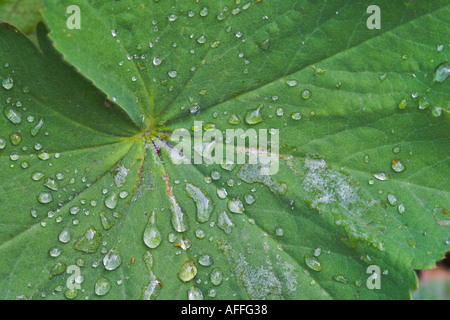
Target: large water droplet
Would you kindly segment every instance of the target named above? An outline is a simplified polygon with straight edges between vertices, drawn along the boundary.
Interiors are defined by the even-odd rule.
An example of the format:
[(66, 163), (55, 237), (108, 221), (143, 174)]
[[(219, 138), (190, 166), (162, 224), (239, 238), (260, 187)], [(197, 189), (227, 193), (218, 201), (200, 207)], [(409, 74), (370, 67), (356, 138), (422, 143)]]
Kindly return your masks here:
[(213, 285), (218, 286), (222, 283), (223, 276), (223, 272), (222, 271), (219, 267), (215, 267), (211, 272), (210, 277), (210, 279)]
[(10, 90), (13, 86), (14, 82), (12, 78), (10, 77), (8, 77), (3, 80), (2, 79), (2, 84), (3, 88), (7, 89), (5, 90)]
[(263, 107), (264, 109), (264, 104), (260, 104), (256, 109), (248, 110), (245, 116), (245, 121), (249, 124), (251, 125), (259, 123), (263, 121), (264, 119), (262, 113)]
[(181, 270), (178, 272), (178, 276), (183, 282), (187, 282), (191, 280), (195, 277), (197, 273), (197, 269), (193, 260), (189, 260), (185, 262)]
[(240, 199), (238, 198), (234, 199), (230, 199), (227, 204), (228, 208), (231, 212), (239, 214), (243, 214), (245, 210), (244, 206)]
[(443, 83), (447, 78), (450, 73), (450, 65), (448, 62), (444, 62), (437, 67), (435, 71), (435, 75), (434, 79), (436, 82)]
[(155, 216), (155, 212), (153, 211), (150, 216), (149, 221), (146, 228), (145, 227), (143, 238), (144, 242), (148, 247), (153, 249), (154, 248), (158, 247), (161, 242), (161, 234), (159, 230), (157, 229), (155, 221), (156, 217)]
[(321, 271), (322, 269), (320, 262), (314, 257), (312, 257), (309, 255), (305, 255), (305, 262), (308, 267), (313, 270), (319, 272), (317, 271)]
[(6, 107), (3, 110), (3, 112), (5, 116), (9, 121), (15, 125), (17, 125), (21, 123), (22, 121), (22, 115), (18, 112), (10, 108)]
[(188, 300), (202, 300), (204, 299), (202, 291), (198, 288), (193, 286), (189, 288), (188, 293)]
[(87, 253), (95, 253), (97, 250), (100, 244), (101, 236), (93, 227), (89, 227), (81, 238), (75, 243), (74, 248), (79, 251), (81, 251)]
[(111, 284), (109, 280), (107, 278), (103, 277), (96, 282), (94, 292), (99, 296), (103, 296), (107, 294), (110, 290), (111, 288)]
[(110, 209), (115, 209), (118, 203), (118, 198), (116, 193), (111, 193), (105, 200), (105, 206)]
[(49, 203), (53, 201), (53, 198), (51, 194), (52, 193), (42, 192), (38, 195), (37, 199), (40, 203), (45, 204)]
[(111, 249), (108, 253), (103, 259), (103, 264), (105, 268), (106, 269), (111, 271), (116, 269), (117, 268), (121, 265), (122, 261), (120, 254), (117, 249)]

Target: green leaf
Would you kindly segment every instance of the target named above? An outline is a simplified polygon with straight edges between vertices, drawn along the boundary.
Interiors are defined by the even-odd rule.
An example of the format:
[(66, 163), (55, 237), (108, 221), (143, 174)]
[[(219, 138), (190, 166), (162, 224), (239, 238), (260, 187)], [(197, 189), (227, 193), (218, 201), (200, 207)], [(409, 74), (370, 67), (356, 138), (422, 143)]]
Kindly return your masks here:
[(2, 0), (0, 4), (0, 20), (5, 21), (14, 25), (18, 28), (23, 32), (27, 34), (35, 33), (36, 25), (41, 19), (40, 11), (43, 6), (43, 0)]
[[(418, 283), (413, 269), (430, 269), (449, 247), (447, 210), (450, 196), (448, 184), (450, 116), (448, 112), (449, 85), (442, 68), (448, 60), (447, 45), (450, 7), (446, 1), (374, 1), (382, 10), (382, 29), (367, 29), (367, 1), (239, 1), (215, 1), (211, 3), (155, 1), (108, 2), (75, 0), (81, 15), (81, 29), (68, 29), (66, 4), (46, 0), (44, 14), (55, 49), (88, 80), (66, 65), (47, 39), (42, 25), (39, 29), (41, 53), (12, 27), (0, 24), (0, 75), (3, 85), (0, 98), (6, 101), (0, 123), (0, 136), (7, 145), (0, 150), (0, 229), (0, 297), (9, 298), (184, 299), (188, 298), (245, 299), (407, 299)], [(170, 136), (176, 129), (186, 129), (193, 135), (217, 128), (225, 135), (227, 129), (280, 130), (279, 171), (273, 175), (261, 175), (261, 164), (251, 164), (249, 155), (262, 151), (246, 148), (235, 150), (237, 156), (245, 155), (246, 164), (230, 165), (208, 164), (207, 148), (195, 146), (194, 159), (202, 153), (200, 164), (176, 164), (173, 151), (179, 146)], [(379, 266), (381, 289), (370, 289), (367, 284), (369, 266)], [(68, 286), (79, 266), (82, 278), (79, 291)]]

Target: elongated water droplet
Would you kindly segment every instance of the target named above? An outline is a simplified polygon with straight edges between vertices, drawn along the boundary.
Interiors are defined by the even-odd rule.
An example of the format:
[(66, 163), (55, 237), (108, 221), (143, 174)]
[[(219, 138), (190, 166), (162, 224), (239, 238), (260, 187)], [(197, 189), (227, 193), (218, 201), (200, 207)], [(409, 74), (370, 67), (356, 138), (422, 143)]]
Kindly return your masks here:
[(339, 274), (335, 276), (334, 275), (333, 279), (338, 282), (345, 284), (349, 283), (348, 282), (348, 279), (343, 276), (342, 274)]
[(436, 82), (443, 83), (447, 78), (450, 73), (450, 65), (448, 62), (444, 62), (437, 67), (435, 71), (435, 75), (434, 79)]
[(192, 184), (188, 183), (186, 186), (186, 191), (187, 195), (193, 199), (196, 204), (197, 208), (197, 221), (201, 222), (205, 222), (209, 220), (212, 212), (214, 208), (214, 204), (208, 194)]
[(222, 230), (227, 234), (231, 234), (232, 230), (234, 229), (235, 225), (227, 214), (227, 212), (225, 211), (221, 211), (218, 215), (218, 219), (217, 223), (218, 227)]
[(210, 279), (213, 285), (218, 286), (222, 283), (223, 276), (223, 272), (222, 271), (219, 267), (215, 267), (212, 271), (210, 275)]
[(286, 80), (285, 82), (288, 86), (293, 87), (297, 86), (298, 83), (297, 80)]
[(389, 180), (389, 176), (384, 172), (376, 172), (378, 173), (374, 173), (373, 176), (378, 179), (378, 180), (383, 181)]
[(161, 242), (161, 234), (157, 227), (156, 226), (156, 218), (155, 211), (153, 211), (150, 216), (149, 219), (147, 226), (144, 231), (143, 239), (145, 244), (150, 248), (155, 248), (159, 246)]
[(22, 115), (18, 112), (10, 108), (6, 107), (3, 110), (3, 112), (5, 116), (9, 121), (15, 125), (17, 125), (21, 123), (22, 121)]
[(388, 197), (388, 201), (390, 205), (395, 206), (398, 204), (398, 199), (396, 195), (392, 194), (388, 194), (387, 199)]
[(37, 135), (43, 126), (44, 125), (44, 121), (45, 121), (43, 117), (41, 117), (39, 121), (36, 125), (35, 127), (31, 128), (30, 133), (33, 137)]
[(100, 219), (102, 226), (105, 230), (109, 230), (114, 224), (114, 222), (109, 220), (105, 211), (101, 211), (99, 215), (100, 215)]

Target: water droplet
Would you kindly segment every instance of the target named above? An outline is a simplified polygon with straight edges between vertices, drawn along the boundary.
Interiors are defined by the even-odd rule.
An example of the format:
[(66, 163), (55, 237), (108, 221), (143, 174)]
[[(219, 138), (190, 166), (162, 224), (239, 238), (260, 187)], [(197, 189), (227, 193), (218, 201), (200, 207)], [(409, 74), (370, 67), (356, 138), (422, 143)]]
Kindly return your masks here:
[(186, 261), (181, 269), (178, 273), (178, 278), (184, 282), (187, 282), (191, 280), (196, 276), (197, 272), (197, 268), (196, 268), (194, 260), (189, 260), (187, 261)]
[(99, 215), (100, 215), (100, 219), (102, 226), (105, 230), (109, 230), (114, 224), (114, 222), (113, 222), (108, 219), (105, 211), (101, 211)]
[(200, 289), (193, 286), (189, 288), (188, 293), (188, 300), (202, 300), (204, 299), (202, 291)]
[(260, 104), (256, 109), (248, 110), (245, 116), (245, 121), (249, 124), (251, 125), (259, 123), (263, 121), (264, 119), (262, 113), (263, 107), (264, 109), (264, 104)]
[(245, 209), (243, 204), (239, 198), (235, 198), (237, 199), (232, 199), (228, 200), (227, 204), (228, 208), (231, 212), (239, 214), (243, 214), (245, 210)]
[(111, 249), (108, 253), (103, 259), (103, 264), (106, 270), (110, 270), (110, 271), (114, 270), (120, 266), (122, 262), (122, 260), (120, 254), (117, 249)]
[(397, 205), (398, 201), (398, 199), (396, 195), (394, 194), (388, 194), (387, 198), (390, 205), (395, 206)]
[(320, 263), (316, 258), (312, 257), (309, 255), (305, 255), (305, 262), (308, 267), (313, 270), (318, 272), (322, 270), (321, 264)]
[[(59, 189), (59, 184), (55, 179), (47, 177), (44, 181), (44, 186), (53, 191), (58, 191)], [(39, 181), (39, 177), (43, 178), (40, 176), (44, 174), (36, 173), (34, 175), (33, 173), (34, 178), (38, 178)], [(37, 181), (36, 179), (35, 181)]]
[(407, 106), (407, 100), (404, 98), (402, 98), (398, 105), (398, 107), (400, 110), (404, 110)]
[(204, 17), (208, 15), (209, 12), (207, 7), (203, 7), (200, 11), (200, 13), (199, 11), (200, 16)]
[(52, 257), (58, 257), (61, 253), (62, 252), (60, 248), (58, 247), (52, 247), (49, 251), (49, 255)]
[(103, 296), (107, 294), (110, 290), (111, 288), (111, 284), (109, 280), (107, 278), (103, 277), (96, 282), (94, 292), (99, 296)]
[(207, 254), (202, 254), (198, 259), (199, 264), (206, 267), (211, 266), (213, 263), (213, 261), (211, 256)]
[(276, 235), (280, 237), (284, 236), (284, 231), (283, 229), (279, 227), (279, 229), (278, 227), (275, 231)]
[(333, 279), (338, 282), (345, 284), (349, 283), (348, 282), (348, 279), (343, 276), (342, 274), (339, 274), (335, 276), (334, 275)]
[(299, 112), (295, 112), (291, 114), (291, 118), (294, 120), (301, 120), (302, 116), (303, 115)]
[(239, 118), (236, 114), (232, 114), (229, 119), (228, 122), (229, 123), (235, 125), (239, 124), (240, 123), (240, 119)]
[(406, 212), (406, 208), (404, 204), (399, 204), (397, 208), (399, 213), (401, 214), (405, 214)]
[(53, 198), (51, 194), (52, 193), (42, 192), (38, 195), (37, 199), (40, 203), (45, 204), (47, 204), (53, 201)]
[(447, 78), (450, 73), (450, 65), (448, 62), (444, 62), (437, 67), (435, 71), (435, 75), (434, 79), (436, 82), (443, 83)]
[(21, 143), (22, 139), (21, 135), (18, 133), (10, 133), (9, 137), (10, 139), (11, 144), (15, 146), (19, 145)]
[(250, 205), (253, 204), (256, 200), (256, 198), (251, 194), (247, 193), (244, 195), (244, 199), (246, 203)]
[(216, 286), (219, 286), (222, 282), (223, 277), (223, 273), (221, 269), (219, 267), (215, 267), (211, 272), (210, 277), (211, 283)]
[(405, 170), (405, 166), (398, 160), (392, 160), (392, 168), (394, 171), (399, 173)]
[(101, 236), (93, 227), (89, 227), (81, 238), (75, 243), (74, 248), (79, 251), (87, 253), (95, 253), (97, 250), (100, 244)]
[(227, 214), (227, 212), (225, 211), (221, 211), (218, 215), (218, 220), (217, 224), (220, 229), (222, 230), (227, 234), (231, 234), (231, 233), (235, 226), (234, 224)]
[(442, 108), (440, 107), (433, 107), (431, 114), (435, 117), (437, 117), (441, 116), (442, 112)]
[(310, 98), (312, 94), (310, 90), (306, 89), (307, 90), (303, 90), (301, 94), (302, 98), (306, 100), (310, 99)]
[(177, 72), (176, 70), (172, 70), (168, 72), (169, 77), (174, 78), (178, 77), (177, 76)]
[(200, 44), (204, 44), (206, 41), (206, 37), (203, 35), (201, 35), (197, 40), (198, 43)]
[(212, 212), (214, 208), (214, 205), (211, 199), (206, 192), (202, 191), (200, 188), (188, 183), (186, 186), (186, 191), (187, 195), (193, 199), (196, 204), (197, 208), (197, 221), (201, 222), (205, 222), (209, 220)]
[(288, 86), (293, 87), (297, 86), (298, 83), (297, 80), (286, 80), (285, 82)]
[(373, 176), (377, 179), (381, 181), (385, 181), (389, 180), (389, 176), (384, 172), (376, 172), (378, 173), (374, 173)]
[(12, 78), (8, 77), (2, 81), (2, 85), (6, 90), (10, 90), (13, 86), (14, 82)]
[(159, 230), (157, 229), (156, 224), (156, 220), (155, 211), (153, 211), (150, 216), (149, 221), (146, 228), (145, 227), (143, 238), (145, 244), (150, 248), (155, 248), (159, 246), (161, 242), (161, 234)]
[(178, 17), (174, 14), (170, 14), (168, 17), (168, 19), (171, 23), (172, 22), (176, 21)]
[(15, 125), (17, 125), (21, 123), (22, 121), (22, 115), (11, 108), (5, 107), (3, 110), (3, 112), (5, 116), (9, 121)]
[(204, 230), (200, 229), (196, 229), (195, 232), (196, 237), (200, 239), (201, 239), (205, 238), (206, 234)]
[(62, 230), (58, 237), (59, 241), (63, 243), (68, 243), (71, 239), (70, 231), (67, 229), (63, 229), (65, 230)]
[(319, 257), (320, 256), (322, 251), (320, 247), (319, 247), (315, 249), (314, 254), (315, 257)]
[(118, 198), (116, 193), (112, 193), (106, 198), (104, 202), (106, 207), (113, 210), (114, 209), (115, 209), (118, 203)]
[(268, 39), (263, 40), (260, 44), (260, 46), (262, 50), (266, 50), (269, 49), (270, 45), (270, 40)]
[(153, 61), (153, 65), (155, 66), (159, 66), (162, 62), (162, 59), (159, 57), (154, 57)]

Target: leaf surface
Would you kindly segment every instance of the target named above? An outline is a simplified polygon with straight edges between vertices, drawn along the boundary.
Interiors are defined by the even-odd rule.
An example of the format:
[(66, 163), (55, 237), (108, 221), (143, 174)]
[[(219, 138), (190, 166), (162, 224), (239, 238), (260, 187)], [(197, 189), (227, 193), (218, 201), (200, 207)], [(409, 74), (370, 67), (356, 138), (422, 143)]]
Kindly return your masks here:
[[(8, 116), (0, 119), (0, 135), (7, 144), (0, 152), (2, 190), (0, 218), (1, 232), (0, 293), (2, 297), (63, 298), (156, 299), (183, 299), (196, 297), (200, 289), (204, 298), (229, 299), (407, 299), (417, 283), (413, 269), (431, 268), (449, 247), (448, 216), (449, 128), (449, 81), (435, 82), (435, 70), (448, 60), (447, 48), (449, 7), (445, 1), (405, 2), (375, 1), (382, 11), (382, 29), (367, 29), (367, 1), (248, 1), (215, 1), (211, 3), (152, 1), (105, 2), (76, 0), (72, 4), (80, 6), (81, 29), (68, 29), (65, 3), (46, 1), (44, 13), (56, 50), (88, 80), (84, 79), (62, 62), (40, 29), (41, 54), (10, 26), (0, 26), (2, 47), (0, 76), (14, 87), (0, 91)], [(217, 127), (225, 136), (225, 129), (280, 130), (279, 173), (262, 177), (257, 164), (230, 165), (208, 164), (175, 165), (171, 156), (177, 142), (170, 140), (171, 132), (184, 127), (194, 135), (195, 121), (202, 121), (202, 131)], [(80, 265), (83, 289), (73, 293), (65, 287), (70, 275), (65, 268)], [(370, 290), (366, 284), (370, 264), (380, 267), (381, 289)], [(23, 140), (15, 147), (8, 137), (17, 131)], [(263, 121), (250, 121), (250, 116), (258, 107)], [(44, 127), (34, 137), (30, 132), (44, 118)], [(38, 159), (41, 149), (50, 152), (49, 160)], [(35, 171), (45, 174), (40, 181), (32, 181)], [(107, 294), (98, 289), (101, 283), (109, 283)], [(22, 122), (14, 124), (16, 113), (22, 113)], [(236, 154), (256, 152), (243, 149)]]

